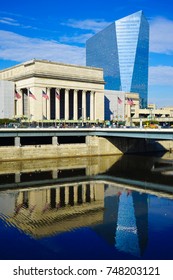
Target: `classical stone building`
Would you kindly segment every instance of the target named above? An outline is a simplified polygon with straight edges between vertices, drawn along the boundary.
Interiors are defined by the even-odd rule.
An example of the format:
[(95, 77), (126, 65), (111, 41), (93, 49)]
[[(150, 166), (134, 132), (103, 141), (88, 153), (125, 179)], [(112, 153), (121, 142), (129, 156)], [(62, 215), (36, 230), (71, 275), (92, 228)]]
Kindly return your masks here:
[(34, 59), (10, 68), (0, 71), (0, 81), (12, 81), (14, 84), (15, 92), (11, 93), (14, 97), (14, 116), (26, 116), (30, 121), (49, 120), (77, 120), (82, 119), (83, 121), (90, 120), (104, 120), (104, 89), (103, 70), (98, 68), (80, 66), (58, 63), (45, 60), (38, 60)]

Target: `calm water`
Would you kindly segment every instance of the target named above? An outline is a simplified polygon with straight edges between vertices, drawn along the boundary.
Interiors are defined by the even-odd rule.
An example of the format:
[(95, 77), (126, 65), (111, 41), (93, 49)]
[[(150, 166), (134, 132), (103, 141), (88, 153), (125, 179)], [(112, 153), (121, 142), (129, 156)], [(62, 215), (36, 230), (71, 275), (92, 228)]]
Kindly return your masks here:
[(172, 240), (173, 224), (173, 155), (169, 154), (154, 156), (120, 156), (85, 158), (39, 161), (0, 163), (0, 259), (173, 259), (173, 244)]

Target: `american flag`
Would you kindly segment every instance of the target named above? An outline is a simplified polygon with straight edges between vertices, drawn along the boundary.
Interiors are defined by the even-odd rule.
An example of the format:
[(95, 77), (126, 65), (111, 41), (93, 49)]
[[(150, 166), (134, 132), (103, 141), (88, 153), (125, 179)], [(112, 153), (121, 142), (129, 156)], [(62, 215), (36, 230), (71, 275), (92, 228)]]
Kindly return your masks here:
[(29, 92), (29, 97), (32, 97), (35, 101), (36, 99), (36, 98), (34, 94), (30, 91)]
[(18, 99), (22, 98), (21, 97), (21, 96), (17, 91), (16, 89), (15, 91), (15, 97)]
[(46, 98), (44, 99), (49, 99), (49, 98), (46, 92), (42, 91), (42, 97)]
[(118, 96), (118, 104), (121, 104), (122, 102), (122, 101)]
[(127, 98), (127, 104), (129, 105), (133, 105), (134, 103), (132, 98)]
[(56, 92), (56, 97), (59, 101), (60, 99), (60, 94), (57, 90)]

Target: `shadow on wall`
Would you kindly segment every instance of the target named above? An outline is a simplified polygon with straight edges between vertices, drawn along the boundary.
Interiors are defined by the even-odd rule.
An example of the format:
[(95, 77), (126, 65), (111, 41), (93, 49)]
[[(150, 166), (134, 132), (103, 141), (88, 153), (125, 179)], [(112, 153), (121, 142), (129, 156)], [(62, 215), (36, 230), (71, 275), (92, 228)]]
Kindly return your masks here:
[(105, 111), (105, 120), (110, 120), (110, 118), (113, 113), (110, 109), (110, 101), (105, 95), (104, 99)]
[(118, 138), (113, 137), (109, 137), (107, 138), (106, 138), (109, 142), (115, 146), (124, 154), (128, 154), (143, 153), (152, 152), (169, 151), (170, 149), (171, 141), (169, 140), (165, 141), (161, 141), (150, 139), (146, 139), (130, 138), (126, 138), (116, 137)]

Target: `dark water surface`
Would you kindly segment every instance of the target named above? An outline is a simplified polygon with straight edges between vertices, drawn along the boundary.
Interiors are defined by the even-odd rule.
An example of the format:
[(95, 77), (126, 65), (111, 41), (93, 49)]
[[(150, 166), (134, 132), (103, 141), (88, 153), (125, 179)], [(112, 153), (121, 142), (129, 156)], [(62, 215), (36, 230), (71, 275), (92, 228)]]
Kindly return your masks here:
[(148, 155), (144, 156), (138, 155), (81, 158), (42, 161), (0, 162), (0, 260), (37, 259), (90, 259), (128, 259), (173, 259), (173, 244), (172, 240), (173, 224), (173, 155), (168, 153), (163, 155)]

